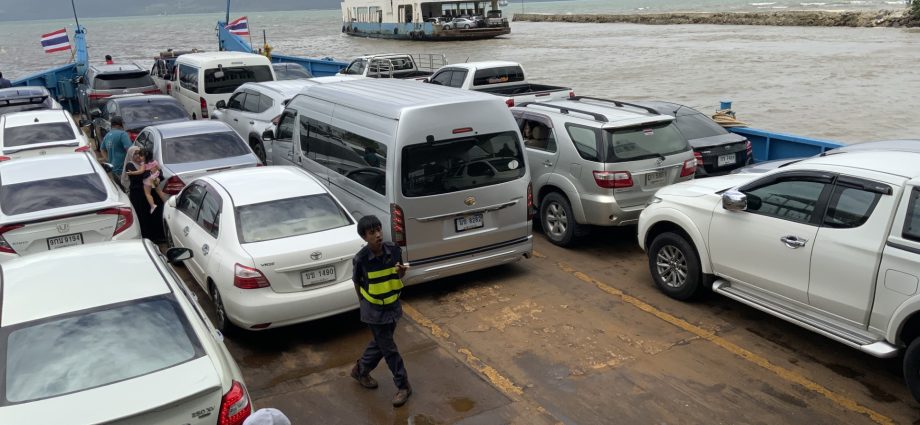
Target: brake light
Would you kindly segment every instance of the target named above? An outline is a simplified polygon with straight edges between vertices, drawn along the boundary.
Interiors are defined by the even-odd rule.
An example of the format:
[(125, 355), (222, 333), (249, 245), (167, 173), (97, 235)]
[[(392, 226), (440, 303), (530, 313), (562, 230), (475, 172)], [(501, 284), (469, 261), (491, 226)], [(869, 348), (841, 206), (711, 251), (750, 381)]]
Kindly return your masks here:
[(391, 229), (391, 236), (392, 242), (399, 246), (406, 246), (405, 221), (403, 211), (396, 203), (390, 205)]
[(144, 94), (152, 95), (157, 94), (162, 94), (162, 93), (158, 88), (156, 89), (155, 89), (143, 91)]
[(174, 195), (178, 194), (185, 187), (185, 183), (179, 177), (174, 175), (166, 180), (164, 187), (163, 192), (167, 194)]
[(7, 232), (24, 227), (23, 225), (19, 224), (0, 226), (0, 252), (5, 253), (15, 254), (15, 252), (9, 243), (8, 243), (3, 235)]
[(135, 141), (135, 140), (139, 134), (139, 132), (133, 132), (129, 131), (127, 132), (129, 136), (131, 141)]
[(113, 237), (126, 230), (133, 224), (133, 216), (131, 208), (121, 208), (111, 208), (100, 211), (96, 214), (103, 215), (117, 215), (116, 227), (113, 233)]
[(207, 102), (204, 97), (200, 97), (200, 102), (201, 118), (204, 119), (208, 118), (208, 111)]
[(631, 174), (627, 171), (593, 171), (594, 178), (597, 185), (602, 188), (625, 188), (632, 187), (634, 184)]
[(527, 221), (531, 221), (535, 213), (534, 208), (534, 202), (532, 190), (532, 183), (529, 183), (527, 189)]
[(234, 286), (243, 289), (256, 289), (270, 286), (266, 277), (257, 269), (241, 265), (237, 263), (234, 268)]
[(245, 390), (239, 382), (233, 380), (230, 390), (222, 397), (218, 419), (218, 425), (240, 425), (252, 414), (252, 407)]
[(510, 99), (506, 99), (505, 103), (509, 108), (514, 106), (515, 104), (514, 99), (512, 98), (508, 98)]
[(459, 134), (471, 132), (473, 131), (473, 128), (469, 127), (464, 127), (466, 128), (461, 128), (453, 129), (452, 132), (454, 134)]
[(171, 91), (172, 87), (171, 83), (167, 83), (166, 86), (166, 94), (171, 94)]
[(696, 171), (697, 167), (697, 159), (695, 158), (684, 161), (683, 165), (681, 169), (680, 177), (685, 177), (694, 175)]
[(693, 153), (695, 158), (697, 162), (697, 165), (702, 166), (703, 164), (703, 158), (701, 153), (699, 152), (694, 151)]
[(13, 159), (12, 158), (8, 156), (0, 156), (0, 162), (5, 161)]
[(570, 91), (569, 94), (569, 98), (574, 98), (575, 96), (575, 95), (574, 91)]
[(101, 93), (91, 93), (93, 94), (89, 94), (88, 98), (91, 100), (97, 100), (106, 98), (111, 96), (111, 94)]

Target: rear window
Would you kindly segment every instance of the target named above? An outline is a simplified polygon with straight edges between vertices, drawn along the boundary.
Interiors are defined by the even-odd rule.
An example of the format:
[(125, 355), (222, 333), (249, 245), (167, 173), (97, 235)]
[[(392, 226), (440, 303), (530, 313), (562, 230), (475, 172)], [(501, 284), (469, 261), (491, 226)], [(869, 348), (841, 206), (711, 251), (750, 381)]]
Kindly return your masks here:
[(493, 185), (521, 178), (525, 173), (525, 165), (519, 138), (516, 132), (502, 132), (412, 145), (404, 147), (402, 151), (402, 191), (405, 196), (413, 197), (434, 195)]
[(145, 71), (140, 71), (135, 73), (125, 73), (103, 74), (97, 75), (93, 82), (93, 88), (99, 90), (110, 90), (138, 88), (156, 85), (155, 84), (149, 74)]
[(188, 113), (180, 106), (176, 104), (163, 102), (159, 103), (153, 102), (146, 102), (142, 103), (130, 103), (121, 105), (121, 115), (125, 122), (125, 128), (132, 129), (149, 124), (171, 120), (177, 120), (189, 117)]
[(4, 397), (7, 403), (16, 403), (57, 396), (93, 388), (141, 376), (177, 365), (201, 356), (202, 350), (187, 320), (174, 300), (166, 297), (158, 297), (144, 301), (98, 310), (93, 310), (69, 317), (44, 321), (12, 331), (6, 339)]
[(688, 142), (672, 123), (661, 123), (659, 124), (640, 127), (635, 127), (605, 131), (605, 141), (607, 148), (607, 162), (614, 162), (636, 160), (670, 155), (689, 150)]
[(56, 123), (48, 123), (4, 128), (3, 147), (5, 148), (47, 143), (60, 141), (75, 140), (76, 136), (70, 124), (66, 122), (60, 122)]
[(698, 139), (727, 134), (727, 131), (708, 117), (702, 114), (692, 114), (677, 117), (675, 123), (680, 132), (689, 140)]
[(220, 132), (169, 138), (162, 140), (163, 159), (166, 164), (178, 164), (227, 158), (245, 155), (251, 152), (250, 148), (233, 132)]
[(250, 243), (314, 233), (349, 225), (353, 222), (349, 218), (334, 200), (327, 193), (302, 197), (284, 199), (261, 203), (236, 207), (237, 224), (241, 243)]
[[(272, 81), (273, 77), (271, 67), (267, 65), (260, 66), (247, 66), (214, 68), (205, 70), (204, 76), (205, 82), (205, 93), (212, 94), (229, 94), (234, 92), (240, 85), (250, 82), (259, 82)], [(218, 79), (215, 75), (218, 71), (222, 71), (224, 75)]]
[(104, 184), (99, 175), (95, 173), (90, 173), (11, 184), (0, 184), (0, 208), (4, 215), (11, 216), (58, 208), (101, 202), (107, 198), (107, 192)]
[(521, 67), (517, 66), (508, 66), (506, 67), (499, 67), (479, 70), (478, 69), (474, 75), (473, 86), (480, 86), (513, 82), (519, 82), (524, 81), (524, 73)]

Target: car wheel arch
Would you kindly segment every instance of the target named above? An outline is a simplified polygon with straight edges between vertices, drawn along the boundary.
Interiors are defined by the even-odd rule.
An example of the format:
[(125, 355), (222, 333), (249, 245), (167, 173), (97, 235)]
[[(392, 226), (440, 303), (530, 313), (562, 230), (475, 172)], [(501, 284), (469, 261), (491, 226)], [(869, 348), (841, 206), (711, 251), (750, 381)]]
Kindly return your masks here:
[(543, 185), (539, 187), (535, 201), (536, 205), (541, 205), (543, 197), (554, 191), (563, 195), (569, 202), (577, 224), (586, 224), (587, 218), (586, 218), (583, 206), (578, 195), (578, 191), (572, 183), (567, 178), (556, 175), (554, 176), (546, 176)]
[(672, 232), (680, 235), (686, 238), (688, 243), (694, 248), (699, 259), (701, 271), (704, 275), (709, 275), (713, 274), (711, 260), (706, 244), (698, 228), (688, 224), (693, 222), (686, 216), (681, 217), (677, 211), (673, 210), (671, 219), (664, 219), (651, 224), (642, 239), (645, 250), (648, 250), (651, 244), (658, 235), (668, 232)]

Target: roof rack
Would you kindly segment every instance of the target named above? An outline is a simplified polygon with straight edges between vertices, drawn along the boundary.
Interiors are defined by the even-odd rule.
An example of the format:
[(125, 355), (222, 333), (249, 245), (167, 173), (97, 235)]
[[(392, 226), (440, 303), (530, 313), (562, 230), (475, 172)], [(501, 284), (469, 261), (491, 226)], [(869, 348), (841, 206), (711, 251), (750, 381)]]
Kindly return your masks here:
[(569, 114), (571, 112), (583, 114), (588, 115), (592, 117), (597, 121), (609, 122), (608, 121), (607, 117), (602, 114), (598, 113), (575, 109), (569, 108), (568, 107), (539, 102), (525, 102), (516, 106), (525, 107), (533, 105), (537, 106), (550, 108), (554, 109), (558, 109), (561, 113), (565, 114)]
[(632, 103), (624, 102), (615, 100), (592, 97), (584, 96), (575, 96), (568, 99), (577, 101), (583, 99), (596, 101), (612, 103), (618, 107), (628, 106), (642, 109), (656, 115), (661, 115), (659, 112), (652, 108)]

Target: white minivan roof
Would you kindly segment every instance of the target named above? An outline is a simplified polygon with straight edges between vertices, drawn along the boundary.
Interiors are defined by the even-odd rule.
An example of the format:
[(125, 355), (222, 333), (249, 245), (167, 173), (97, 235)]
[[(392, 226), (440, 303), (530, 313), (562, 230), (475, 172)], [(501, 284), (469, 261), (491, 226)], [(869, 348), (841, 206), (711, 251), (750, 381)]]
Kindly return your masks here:
[(347, 106), (356, 109), (393, 119), (399, 119), (404, 110), (471, 102), (494, 101), (504, 106), (503, 98), (489, 94), (414, 81), (394, 79), (360, 79), (329, 84), (320, 84), (305, 88), (302, 94), (313, 98)]
[(263, 63), (270, 66), (270, 61), (264, 56), (251, 53), (222, 51), (216, 52), (207, 52), (184, 54), (177, 58), (177, 63), (194, 64), (219, 63), (224, 63), (228, 61), (246, 61), (250, 63)]

